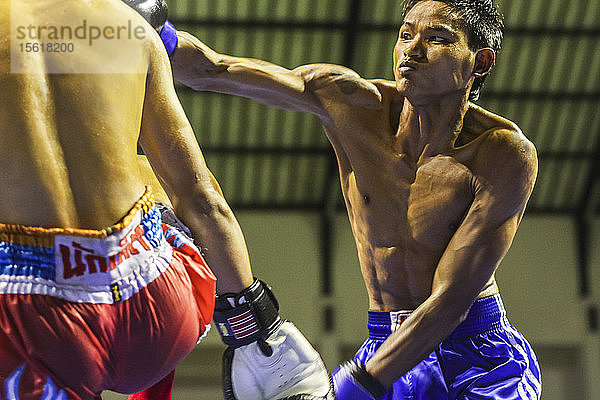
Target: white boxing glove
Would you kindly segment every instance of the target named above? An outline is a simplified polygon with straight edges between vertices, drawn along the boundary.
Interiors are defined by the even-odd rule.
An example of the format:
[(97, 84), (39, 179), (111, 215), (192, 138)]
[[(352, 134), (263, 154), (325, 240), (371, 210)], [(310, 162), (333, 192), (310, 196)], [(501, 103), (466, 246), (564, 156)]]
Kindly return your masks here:
[(332, 381), (320, 356), (298, 329), (290, 321), (282, 321), (278, 314), (278, 305), (270, 289), (260, 281), (256, 280), (249, 288), (235, 295), (218, 296), (214, 319), (225, 343), (229, 345), (223, 356), (223, 387), (225, 400), (334, 400), (334, 395)]

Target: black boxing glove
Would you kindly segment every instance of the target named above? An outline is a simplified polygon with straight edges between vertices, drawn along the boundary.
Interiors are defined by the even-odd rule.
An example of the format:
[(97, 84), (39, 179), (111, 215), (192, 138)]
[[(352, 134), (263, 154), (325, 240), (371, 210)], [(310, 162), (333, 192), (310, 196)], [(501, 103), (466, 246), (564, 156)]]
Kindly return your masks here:
[(214, 317), (214, 321), (225, 344), (229, 345), (223, 356), (223, 381), (224, 399), (229, 400), (272, 400), (276, 399), (297, 400), (333, 400), (333, 389), (330, 377), (320, 356), (298, 329), (291, 322), (282, 320), (278, 314), (279, 306), (269, 286), (256, 279), (251, 286), (239, 293), (217, 296)]
[(165, 0), (121, 0), (126, 4), (132, 8), (146, 20), (159, 34), (169, 56), (171, 56), (177, 46), (178, 39), (177, 38), (176, 30), (172, 24), (167, 20), (168, 12), (168, 7)]
[(168, 7), (165, 0), (121, 0), (126, 4), (132, 8), (146, 20), (155, 30), (160, 31), (167, 20), (168, 12)]

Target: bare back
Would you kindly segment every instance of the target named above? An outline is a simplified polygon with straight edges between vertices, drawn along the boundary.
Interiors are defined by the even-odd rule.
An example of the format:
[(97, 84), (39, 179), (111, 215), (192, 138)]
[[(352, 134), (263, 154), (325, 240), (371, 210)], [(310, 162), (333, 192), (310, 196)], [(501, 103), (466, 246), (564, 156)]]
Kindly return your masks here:
[[(72, 52), (51, 60), (43, 52), (23, 54), (14, 51), (12, 57), (28, 57), (24, 63), (25, 73), (11, 73), (10, 67), (9, 30), (10, 22), (19, 25), (42, 25), (54, 20), (73, 25), (91, 17), (89, 4), (75, 0), (64, 1), (11, 2), (13, 20), (9, 21), (9, 13), (2, 12), (2, 35), (0, 75), (0, 101), (3, 112), (0, 117), (0, 187), (0, 222), (49, 227), (102, 228), (117, 222), (127, 211), (143, 192), (144, 188), (137, 169), (136, 145), (139, 134), (149, 59), (149, 45), (142, 43), (134, 48), (138, 50), (130, 55), (128, 73), (119, 73), (118, 60), (92, 46), (79, 46)], [(116, 0), (94, 1), (94, 21), (111, 26), (127, 24), (128, 19), (138, 22), (138, 16)], [(52, 67), (67, 70), (75, 65), (103, 65), (112, 73), (79, 73), (45, 74), (48, 62), (65, 64)], [(70, 18), (61, 20), (61, 13)]]

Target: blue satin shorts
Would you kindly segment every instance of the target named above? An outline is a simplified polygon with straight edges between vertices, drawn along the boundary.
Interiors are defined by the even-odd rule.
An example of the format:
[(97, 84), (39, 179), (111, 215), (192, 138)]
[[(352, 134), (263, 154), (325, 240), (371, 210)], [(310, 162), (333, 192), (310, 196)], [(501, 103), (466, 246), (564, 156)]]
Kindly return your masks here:
[[(473, 305), (466, 319), (424, 360), (395, 382), (384, 398), (386, 400), (410, 399), (415, 400), (439, 400), (443, 399), (488, 400), (539, 399), (541, 392), (541, 377), (538, 363), (532, 348), (526, 340), (509, 322), (500, 296), (496, 295), (477, 300)], [(369, 359), (388, 336), (401, 325), (411, 312), (400, 311), (369, 311), (368, 318), (369, 337), (356, 354), (355, 359), (364, 362)]]

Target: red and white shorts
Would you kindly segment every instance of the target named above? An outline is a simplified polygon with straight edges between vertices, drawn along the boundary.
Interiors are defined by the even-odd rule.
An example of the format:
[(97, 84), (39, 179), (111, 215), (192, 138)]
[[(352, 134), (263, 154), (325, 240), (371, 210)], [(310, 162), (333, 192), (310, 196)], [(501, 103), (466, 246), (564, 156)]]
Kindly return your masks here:
[(160, 215), (148, 190), (119, 224), (103, 230), (51, 229), (0, 224), (0, 399), (98, 399), (104, 389), (128, 394), (139, 391), (162, 379), (193, 349), (199, 339), (207, 330), (213, 315), (216, 279), (193, 243), (176, 229), (162, 223)]

